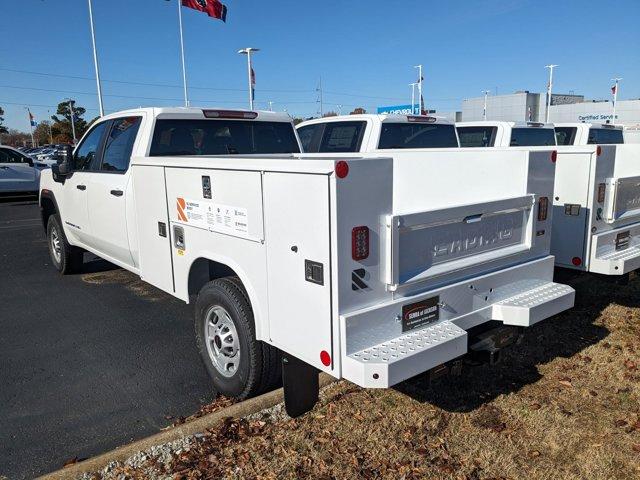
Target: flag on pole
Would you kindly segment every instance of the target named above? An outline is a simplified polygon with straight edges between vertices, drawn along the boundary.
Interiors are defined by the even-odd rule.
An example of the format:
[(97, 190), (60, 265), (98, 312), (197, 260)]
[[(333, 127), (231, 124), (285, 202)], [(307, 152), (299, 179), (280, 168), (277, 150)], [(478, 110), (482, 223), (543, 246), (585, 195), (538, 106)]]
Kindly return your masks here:
[(37, 122), (36, 122), (34, 117), (32, 113), (31, 113), (29, 109), (28, 108), (28, 113), (31, 127), (35, 127), (37, 126)]
[(251, 67), (251, 92), (252, 100), (255, 100), (255, 83), (256, 85), (255, 77), (255, 73), (253, 67)]
[(196, 10), (205, 13), (209, 16), (221, 20), (226, 23), (227, 7), (218, 0), (181, 0), (182, 6)]
[(615, 84), (611, 87), (611, 91), (613, 95), (615, 95), (617, 90), (617, 84)]

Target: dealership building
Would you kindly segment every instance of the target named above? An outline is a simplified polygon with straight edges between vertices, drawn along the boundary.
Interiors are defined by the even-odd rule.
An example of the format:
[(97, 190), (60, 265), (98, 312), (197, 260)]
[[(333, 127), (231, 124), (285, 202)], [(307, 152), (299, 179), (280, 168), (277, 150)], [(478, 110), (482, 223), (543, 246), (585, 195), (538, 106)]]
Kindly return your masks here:
[[(549, 122), (590, 122), (601, 123), (610, 122), (627, 126), (640, 126), (640, 99), (630, 100), (618, 100), (616, 108), (616, 119), (612, 122), (613, 106), (612, 101), (604, 100), (586, 100), (583, 95), (567, 94), (552, 94), (549, 115)], [(515, 121), (544, 121), (546, 112), (546, 94), (519, 91), (512, 94), (487, 96), (486, 120)], [(462, 106), (461, 121), (474, 121), (483, 119), (483, 114), (485, 98), (483, 96), (464, 100)]]

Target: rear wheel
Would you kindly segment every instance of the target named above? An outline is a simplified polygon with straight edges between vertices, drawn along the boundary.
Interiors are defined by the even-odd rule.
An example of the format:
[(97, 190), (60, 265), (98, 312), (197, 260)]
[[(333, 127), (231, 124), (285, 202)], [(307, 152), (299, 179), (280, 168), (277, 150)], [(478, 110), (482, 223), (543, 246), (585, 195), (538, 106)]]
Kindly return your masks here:
[(68, 274), (76, 272), (81, 268), (83, 261), (83, 250), (77, 247), (70, 245), (67, 240), (60, 222), (60, 218), (58, 214), (54, 214), (49, 217), (47, 224), (47, 241), (51, 260), (55, 268), (63, 274)]
[(241, 399), (249, 398), (276, 386), (280, 378), (281, 367), (280, 362), (280, 355), (277, 349), (263, 342), (256, 340), (253, 314), (249, 300), (240, 280), (236, 277), (226, 277), (209, 282), (201, 290), (196, 301), (195, 327), (198, 350), (217, 391), (224, 395)]

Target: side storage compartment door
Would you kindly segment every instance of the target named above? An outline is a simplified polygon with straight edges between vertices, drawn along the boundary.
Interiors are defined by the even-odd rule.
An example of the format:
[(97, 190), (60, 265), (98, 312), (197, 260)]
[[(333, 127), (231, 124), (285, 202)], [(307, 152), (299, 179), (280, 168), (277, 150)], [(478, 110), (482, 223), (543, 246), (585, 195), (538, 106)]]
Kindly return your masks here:
[(557, 265), (572, 266), (572, 258), (576, 257), (585, 258), (585, 238), (589, 211), (588, 194), (591, 166), (591, 155), (584, 153), (565, 153), (559, 152), (556, 164), (556, 172), (554, 188), (553, 215), (551, 251)]
[(287, 173), (264, 173), (264, 198), (265, 236), (267, 259), (269, 318), (269, 333), (271, 341), (281, 349), (320, 369), (328, 369), (320, 362), (320, 351), (327, 351), (333, 360), (332, 340), (330, 245), (329, 176)]
[(174, 293), (174, 285), (169, 226), (164, 167), (148, 166), (140, 166), (134, 165), (132, 169), (133, 183), (133, 190), (135, 197), (135, 209), (138, 227), (140, 274), (141, 279), (169, 293)]

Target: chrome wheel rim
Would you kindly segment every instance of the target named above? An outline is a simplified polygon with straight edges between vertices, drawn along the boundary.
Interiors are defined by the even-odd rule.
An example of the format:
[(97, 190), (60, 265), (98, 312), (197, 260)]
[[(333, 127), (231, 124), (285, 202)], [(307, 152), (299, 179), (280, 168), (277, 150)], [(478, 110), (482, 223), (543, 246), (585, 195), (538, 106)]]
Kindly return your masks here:
[(51, 231), (51, 237), (50, 239), (51, 249), (54, 259), (58, 264), (61, 262), (62, 254), (62, 250), (60, 238), (56, 228), (54, 227)]
[(220, 306), (214, 306), (210, 308), (205, 317), (205, 336), (207, 351), (212, 362), (217, 371), (222, 375), (228, 378), (233, 376), (238, 370), (240, 358), (240, 351), (237, 330), (234, 323), (226, 309)]

